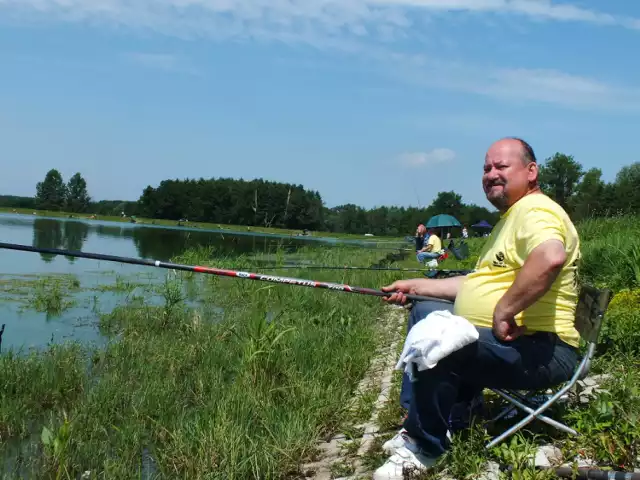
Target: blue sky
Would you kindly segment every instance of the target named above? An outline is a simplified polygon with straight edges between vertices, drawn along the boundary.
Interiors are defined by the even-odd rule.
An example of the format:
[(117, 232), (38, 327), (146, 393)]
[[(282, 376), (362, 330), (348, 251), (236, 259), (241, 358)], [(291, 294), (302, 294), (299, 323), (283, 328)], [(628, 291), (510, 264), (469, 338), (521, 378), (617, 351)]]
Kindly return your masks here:
[(146, 185), (157, 185), (162, 179), (212, 177), (257, 178), (296, 183), (318, 190), (329, 207), (348, 202), (370, 207), (381, 205), (427, 205), (439, 190), (456, 190), (466, 201), (488, 206), (479, 184), (484, 154), (490, 143), (503, 136), (521, 136), (531, 142), (541, 161), (558, 151), (574, 155), (586, 168), (600, 167), (610, 182), (621, 166), (640, 160), (636, 140), (640, 126), (640, 2), (627, 0), (557, 2), (541, 0), (0, 0), (0, 194), (31, 195), (49, 168), (58, 168), (66, 179), (80, 170), (94, 199), (137, 199)]

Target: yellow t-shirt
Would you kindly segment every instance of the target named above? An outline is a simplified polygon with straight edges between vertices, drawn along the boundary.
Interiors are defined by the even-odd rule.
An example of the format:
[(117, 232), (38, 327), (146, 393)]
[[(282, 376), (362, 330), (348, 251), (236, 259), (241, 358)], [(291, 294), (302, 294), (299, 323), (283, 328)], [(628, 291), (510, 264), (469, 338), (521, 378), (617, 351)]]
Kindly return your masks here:
[(577, 232), (566, 212), (553, 200), (542, 194), (531, 194), (524, 197), (504, 213), (487, 240), (473, 272), (467, 275), (460, 288), (454, 306), (454, 313), (466, 318), (476, 326), (492, 328), (494, 309), (499, 300), (511, 286), (530, 252), (546, 240), (555, 239), (563, 242), (567, 256), (565, 265), (549, 290), (537, 301), (514, 318), (519, 325), (525, 324), (530, 332), (541, 331), (554, 332), (565, 342), (574, 346), (579, 346), (579, 335), (574, 326), (575, 310), (578, 297), (577, 267), (580, 256), (580, 244)]
[(440, 239), (437, 235), (433, 234), (429, 237), (427, 244), (428, 245), (432, 245), (432, 247), (431, 252), (436, 253), (434, 252), (439, 252), (442, 248), (442, 244)]

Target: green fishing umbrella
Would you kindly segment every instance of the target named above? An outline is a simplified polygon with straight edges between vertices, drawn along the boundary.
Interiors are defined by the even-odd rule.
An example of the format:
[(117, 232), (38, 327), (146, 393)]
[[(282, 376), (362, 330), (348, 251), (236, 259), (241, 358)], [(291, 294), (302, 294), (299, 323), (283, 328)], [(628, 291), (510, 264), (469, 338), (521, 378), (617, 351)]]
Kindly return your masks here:
[(450, 215), (446, 214), (440, 214), (434, 216), (430, 218), (426, 225), (427, 228), (436, 228), (453, 227), (457, 227), (461, 226), (460, 222), (454, 217)]

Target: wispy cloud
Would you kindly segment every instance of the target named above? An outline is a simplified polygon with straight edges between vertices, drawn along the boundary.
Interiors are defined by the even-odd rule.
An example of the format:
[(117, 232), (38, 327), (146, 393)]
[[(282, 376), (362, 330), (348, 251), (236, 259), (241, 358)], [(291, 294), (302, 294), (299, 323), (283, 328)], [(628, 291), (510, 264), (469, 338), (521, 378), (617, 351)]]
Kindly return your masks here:
[(123, 59), (129, 62), (148, 68), (172, 72), (192, 74), (197, 74), (200, 72), (197, 69), (190, 65), (188, 61), (182, 57), (174, 54), (161, 53), (129, 52), (122, 55)]
[(504, 68), (489, 68), (469, 62), (462, 64), (438, 61), (425, 56), (415, 55), (406, 58), (402, 54), (395, 53), (388, 56), (387, 61), (394, 67), (386, 70), (388, 75), (392, 75), (399, 80), (412, 85), (475, 93), (506, 100), (512, 103), (547, 103), (579, 110), (598, 109), (634, 112), (640, 110), (640, 87), (624, 85), (618, 85), (583, 76), (550, 69)]
[[(608, 108), (640, 110), (640, 91), (632, 87), (613, 85), (594, 79), (559, 71), (488, 68), (466, 62), (461, 65), (421, 55), (408, 55), (402, 50), (401, 41), (421, 41), (425, 36), (422, 20), (460, 13), (513, 15), (538, 20), (570, 22), (640, 30), (640, 19), (590, 9), (571, 3), (545, 0), (154, 0), (0, 0), (0, 16), (18, 21), (28, 21), (33, 18), (48, 21), (89, 22), (93, 25), (124, 27), (137, 30), (148, 30), (184, 38), (207, 38), (212, 40), (277, 42), (294, 45), (307, 45), (317, 49), (355, 56), (406, 83), (475, 93), (509, 100), (545, 102), (573, 108)], [(177, 71), (190, 68), (170, 55), (154, 54), (141, 54), (130, 59), (148, 67)]]
[(397, 161), (403, 165), (411, 168), (415, 168), (440, 164), (452, 162), (457, 157), (453, 150), (446, 148), (437, 148), (427, 152), (418, 152), (404, 153), (398, 156)]
[(152, 28), (169, 33), (181, 32), (187, 35), (227, 35), (283, 39), (296, 37), (303, 38), (308, 34), (349, 35), (356, 38), (404, 36), (414, 23), (413, 18), (419, 14), (463, 12), (514, 14), (540, 19), (568, 22), (578, 22), (638, 29), (640, 25), (639, 19), (611, 14), (582, 7), (569, 3), (562, 3), (549, 0), (243, 0), (37, 0), (0, 0), (0, 8), (18, 17), (36, 14), (76, 21), (88, 19), (115, 23), (131, 27)]

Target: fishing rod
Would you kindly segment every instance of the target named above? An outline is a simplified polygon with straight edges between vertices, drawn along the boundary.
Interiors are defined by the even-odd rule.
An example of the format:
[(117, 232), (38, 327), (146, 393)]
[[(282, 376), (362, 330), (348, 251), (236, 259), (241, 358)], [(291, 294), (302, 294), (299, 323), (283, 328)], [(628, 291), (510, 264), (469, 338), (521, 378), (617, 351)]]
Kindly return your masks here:
[(543, 467), (539, 470), (544, 470), (551, 471), (561, 478), (570, 478), (576, 480), (640, 480), (640, 472), (635, 472), (617, 471), (594, 468), (579, 468), (575, 470), (570, 467), (559, 467), (555, 468), (551, 467)]
[[(30, 246), (0, 242), (0, 248), (12, 250), (36, 253), (41, 253), (91, 259), (146, 266), (208, 274), (276, 283), (325, 289), (337, 291), (382, 297), (390, 297), (395, 292), (385, 292), (374, 289), (334, 283), (254, 273), (214, 268), (210, 267), (178, 264), (156, 260), (141, 259), (94, 253), (48, 248), (38, 248)], [(413, 301), (421, 301), (438, 300), (436, 298), (410, 294), (405, 294), (406, 298)]]
[(471, 270), (453, 270), (425, 268), (391, 268), (385, 267), (381, 268), (375, 267), (347, 266), (334, 266), (314, 265), (294, 264), (292, 265), (284, 265), (278, 266), (274, 265), (264, 266), (261, 268), (278, 269), (309, 269), (332, 270), (355, 270), (378, 271), (389, 271), (412, 272), (424, 272), (429, 271), (445, 273), (467, 273)]
[[(569, 466), (562, 466), (558, 467), (548, 466), (535, 466), (536, 470), (541, 471), (550, 472), (561, 478), (566, 478), (574, 480), (640, 480), (640, 472), (635, 472), (617, 471), (595, 467), (580, 467), (576, 469)], [(500, 465), (500, 470), (509, 475), (513, 473), (513, 466), (509, 465)]]

